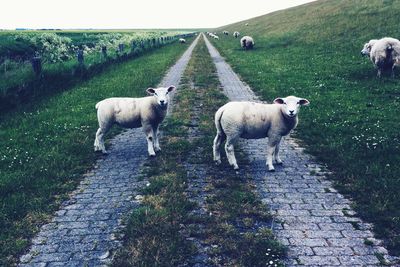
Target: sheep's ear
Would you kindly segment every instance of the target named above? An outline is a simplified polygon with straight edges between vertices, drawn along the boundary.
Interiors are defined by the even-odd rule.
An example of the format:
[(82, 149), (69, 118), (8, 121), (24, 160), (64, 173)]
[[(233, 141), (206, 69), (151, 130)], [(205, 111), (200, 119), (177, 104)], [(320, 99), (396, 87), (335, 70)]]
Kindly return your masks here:
[(145, 91), (149, 94), (152, 95), (155, 93), (155, 89), (153, 88), (149, 88)]
[(284, 100), (281, 98), (276, 98), (273, 102), (273, 103), (278, 104), (284, 104)]
[(300, 105), (302, 105), (306, 106), (310, 104), (310, 102), (306, 99), (300, 99), (299, 102)]
[(173, 91), (176, 87), (172, 85), (168, 87), (167, 91), (169, 92)]

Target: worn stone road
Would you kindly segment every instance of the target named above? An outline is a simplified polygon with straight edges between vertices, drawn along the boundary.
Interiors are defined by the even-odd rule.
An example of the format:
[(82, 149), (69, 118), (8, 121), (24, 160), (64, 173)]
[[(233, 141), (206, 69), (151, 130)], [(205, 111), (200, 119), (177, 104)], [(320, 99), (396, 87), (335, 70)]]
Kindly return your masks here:
[[(289, 247), (289, 260), (285, 263), (289, 266), (303, 265), (310, 266), (376, 266), (381, 263), (376, 256), (377, 252), (389, 260), (394, 260), (381, 245), (381, 241), (376, 239), (371, 231), (372, 226), (361, 221), (350, 207), (350, 201), (334, 189), (331, 182), (324, 177), (323, 166), (314, 161), (312, 157), (304, 153), (293, 138), (288, 137), (283, 142), (281, 149), (281, 157), (285, 163), (281, 166), (277, 166), (276, 172), (272, 173), (267, 172), (265, 160), (266, 139), (251, 140), (241, 141), (240, 145), (250, 158), (250, 164), (251, 174), (257, 187), (258, 192), (264, 203), (268, 204), (278, 220), (274, 225), (273, 230), (280, 241)], [(244, 84), (209, 41), (205, 38), (207, 46), (216, 66), (220, 82), (226, 95), (233, 101), (259, 101), (248, 85)], [(372, 245), (365, 245), (367, 239), (371, 241)], [(302, 112), (307, 112), (306, 107)]]
[[(29, 252), (20, 258), (20, 266), (100, 266), (109, 263), (113, 252), (121, 243), (117, 232), (123, 227), (122, 219), (140, 203), (134, 197), (137, 191), (146, 181), (138, 181), (138, 176), (142, 165), (147, 157), (147, 144), (141, 129), (132, 129), (119, 134), (111, 140), (110, 154), (98, 160), (95, 165), (94, 169), (85, 174), (85, 177), (68, 201), (64, 202), (50, 223), (43, 225), (39, 233), (33, 240)], [(168, 72), (159, 86), (178, 85), (189, 60), (192, 52), (197, 43), (198, 37), (177, 62)]]

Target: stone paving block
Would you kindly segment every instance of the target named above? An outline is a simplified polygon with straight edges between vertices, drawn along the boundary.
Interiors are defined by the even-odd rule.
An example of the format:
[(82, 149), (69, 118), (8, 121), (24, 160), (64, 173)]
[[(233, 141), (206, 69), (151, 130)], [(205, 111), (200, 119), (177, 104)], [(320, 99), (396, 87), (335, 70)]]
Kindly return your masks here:
[(315, 255), (322, 256), (338, 256), (345, 255), (349, 256), (354, 255), (354, 254), (353, 250), (349, 247), (313, 247), (312, 250), (314, 251)]
[(325, 266), (330, 265), (335, 266), (339, 266), (342, 264), (341, 263), (337, 257), (331, 256), (299, 256), (298, 258), (300, 262), (301, 265), (305, 265), (310, 266), (310, 265), (319, 266)]
[(356, 256), (352, 255), (354, 256), (340, 256), (339, 259), (342, 264), (350, 265), (350, 266), (358, 264), (361, 265), (377, 265), (379, 264), (379, 260), (374, 255)]

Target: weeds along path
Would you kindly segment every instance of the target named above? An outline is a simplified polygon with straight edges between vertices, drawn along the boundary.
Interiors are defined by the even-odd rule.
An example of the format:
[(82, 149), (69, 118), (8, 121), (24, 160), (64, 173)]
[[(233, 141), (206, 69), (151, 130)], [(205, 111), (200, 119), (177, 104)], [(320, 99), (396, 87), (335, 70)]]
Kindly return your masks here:
[[(241, 146), (250, 159), (249, 168), (252, 178), (256, 184), (257, 190), (264, 203), (269, 205), (278, 220), (274, 225), (273, 229), (279, 240), (289, 248), (287, 265), (330, 266), (375, 266), (394, 259), (389, 256), (381, 241), (374, 238), (371, 225), (362, 222), (351, 208), (351, 202), (332, 188), (332, 183), (326, 179), (323, 167), (316, 162), (299, 147), (296, 141), (290, 137), (285, 139), (281, 147), (283, 159), (285, 163), (282, 167), (278, 167), (274, 173), (268, 173), (265, 164), (266, 139), (241, 141)], [(210, 53), (217, 68), (219, 78), (225, 94), (233, 101), (259, 101), (255, 95), (248, 86), (243, 83), (208, 40), (205, 38)]]
[[(139, 205), (138, 201), (131, 198), (145, 182), (137, 179), (142, 165), (147, 157), (146, 143), (141, 128), (126, 131), (111, 140), (110, 154), (96, 162), (94, 169), (87, 173), (84, 179), (75, 191), (71, 194), (71, 198), (63, 204), (51, 223), (44, 225), (37, 236), (32, 240), (33, 244), (28, 253), (20, 258), (20, 266), (97, 266), (108, 263), (113, 251), (120, 246), (118, 231), (123, 227), (122, 220), (127, 213)], [(197, 43), (197, 38), (178, 61), (168, 72), (159, 86), (178, 85), (181, 77), (191, 56), (193, 49)]]

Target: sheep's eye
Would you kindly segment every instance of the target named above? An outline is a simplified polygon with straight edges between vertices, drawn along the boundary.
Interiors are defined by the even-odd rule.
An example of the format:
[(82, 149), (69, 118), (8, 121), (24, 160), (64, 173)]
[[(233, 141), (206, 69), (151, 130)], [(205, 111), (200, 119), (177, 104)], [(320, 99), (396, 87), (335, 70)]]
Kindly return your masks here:
[(158, 96), (157, 93), (154, 93), (155, 96)]
[(168, 95), (169, 91), (168, 93), (167, 91), (165, 95)]
[(300, 101), (296, 103), (298, 104), (296, 105), (300, 105)]

